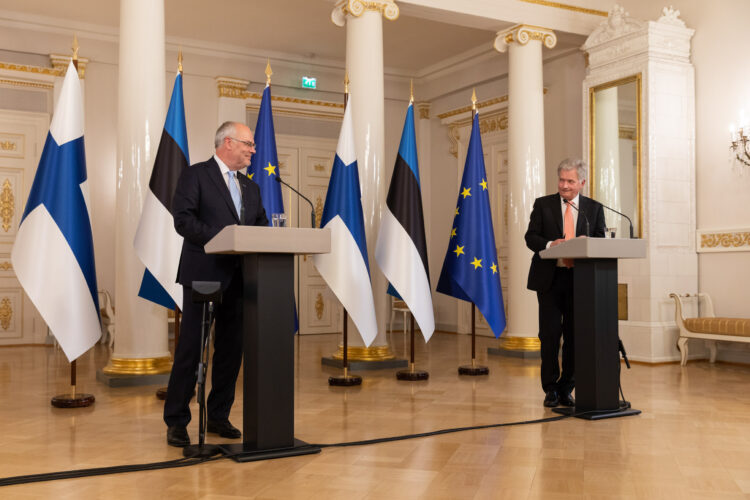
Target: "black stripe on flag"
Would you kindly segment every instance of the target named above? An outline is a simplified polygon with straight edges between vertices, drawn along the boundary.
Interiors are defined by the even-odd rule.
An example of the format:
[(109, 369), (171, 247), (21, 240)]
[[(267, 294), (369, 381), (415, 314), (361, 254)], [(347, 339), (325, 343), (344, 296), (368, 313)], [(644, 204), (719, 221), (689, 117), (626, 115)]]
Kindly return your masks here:
[(411, 169), (404, 159), (398, 154), (395, 164), (392, 179), (386, 201), (387, 205), (394, 216), (410, 236), (422, 260), (428, 280), (430, 275), (428, 265), (421, 193), (419, 184)]
[(156, 156), (154, 166), (149, 184), (149, 187), (159, 201), (172, 213), (172, 201), (178, 179), (183, 169), (188, 166), (184, 154), (178, 145), (166, 130), (163, 131)]

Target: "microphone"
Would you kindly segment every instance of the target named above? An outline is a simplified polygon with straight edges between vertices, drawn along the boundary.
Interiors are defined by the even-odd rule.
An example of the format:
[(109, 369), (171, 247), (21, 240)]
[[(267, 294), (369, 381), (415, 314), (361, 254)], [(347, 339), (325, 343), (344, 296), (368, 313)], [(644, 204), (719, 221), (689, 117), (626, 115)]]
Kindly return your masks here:
[(627, 219), (630, 225), (629, 229), (630, 233), (630, 239), (634, 239), (634, 227), (631, 219), (626, 215), (618, 211), (603, 204), (602, 205), (603, 207), (624, 217)]
[(311, 227), (315, 229), (315, 211), (312, 202), (305, 196), (289, 184), (282, 180), (280, 176), (277, 175), (273, 178), (278, 182), (288, 187), (295, 193), (305, 200), (310, 205), (311, 209)]
[(585, 213), (581, 210), (574, 204), (568, 200), (567, 200), (563, 198), (564, 203), (567, 204), (577, 210), (579, 214), (583, 215), (586, 225), (586, 236), (589, 237), (590, 235), (590, 226), (589, 221)]

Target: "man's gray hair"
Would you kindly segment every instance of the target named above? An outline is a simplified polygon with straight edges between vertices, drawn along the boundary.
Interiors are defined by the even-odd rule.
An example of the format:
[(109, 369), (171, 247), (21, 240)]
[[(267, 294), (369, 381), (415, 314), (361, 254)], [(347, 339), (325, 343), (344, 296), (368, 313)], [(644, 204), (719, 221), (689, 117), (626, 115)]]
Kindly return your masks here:
[(579, 159), (571, 159), (569, 158), (562, 161), (557, 168), (558, 178), (562, 170), (568, 171), (573, 169), (577, 170), (577, 174), (579, 181), (585, 181), (587, 178), (588, 165), (583, 160)]
[(237, 122), (227, 121), (220, 125), (216, 132), (214, 144), (215, 144), (215, 148), (219, 148), (223, 142), (226, 137), (230, 137), (236, 134), (236, 128)]

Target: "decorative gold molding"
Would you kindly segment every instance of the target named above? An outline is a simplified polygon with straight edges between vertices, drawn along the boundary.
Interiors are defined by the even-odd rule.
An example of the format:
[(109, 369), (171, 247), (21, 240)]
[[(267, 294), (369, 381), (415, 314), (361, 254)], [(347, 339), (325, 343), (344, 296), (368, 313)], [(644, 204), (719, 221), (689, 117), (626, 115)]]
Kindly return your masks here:
[(118, 358), (112, 357), (107, 366), (102, 369), (103, 373), (109, 375), (149, 375), (167, 373), (171, 371), (172, 364), (170, 356), (155, 358)]
[(220, 76), (215, 78), (219, 97), (224, 97), (246, 99), (250, 93), (246, 90), (250, 82), (247, 80), (238, 79), (229, 77)]
[[(492, 132), (506, 130), (508, 127), (508, 114), (507, 110), (502, 110), (498, 112), (491, 113), (485, 116), (480, 116), (479, 123), (480, 135)], [(452, 156), (457, 157), (458, 153), (458, 142), (460, 139), (460, 128), (469, 124), (473, 121), (470, 117), (466, 119), (457, 121), (450, 123), (449, 128), (449, 137), (450, 141), (449, 151)]]
[(421, 102), (416, 104), (415, 105), (417, 112), (418, 110), (419, 119), (430, 119), (430, 110), (431, 104), (427, 102)]
[(499, 340), (499, 348), (503, 350), (531, 352), (535, 352), (540, 350), (540, 340), (536, 337), (524, 337), (502, 336)]
[(17, 151), (17, 143), (14, 141), (0, 141), (0, 150), (5, 151)]
[[(509, 96), (507, 94), (502, 96), (483, 101), (477, 102), (476, 107), (478, 109), (496, 104), (499, 104), (508, 101)], [(449, 111), (438, 115), (438, 118), (442, 120), (447, 118), (472, 111), (472, 106), (470, 105)], [(546, 94), (547, 89), (544, 89), (544, 93)]]
[(744, 228), (743, 229), (731, 230), (699, 231), (697, 235), (699, 239), (698, 247), (698, 252), (717, 252), (740, 251), (750, 251), (750, 229)]
[(40, 88), (38, 89), (50, 90), (54, 89), (54, 84), (50, 83), (28, 81), (24, 80), (17, 80), (2, 78), (0, 78), (0, 85), (6, 85), (23, 87)]
[(347, 14), (356, 17), (360, 17), (366, 11), (371, 11), (380, 12), (387, 20), (395, 21), (399, 16), (400, 12), (399, 8), (393, 0), (341, 0), (334, 8), (331, 14), (331, 19), (333, 23), (340, 27), (345, 25)]
[(593, 15), (604, 17), (608, 17), (608, 13), (604, 11), (576, 6), (547, 0), (519, 0), (519, 1), (550, 7), (573, 11), (576, 12)]
[(313, 168), (314, 168), (315, 171), (320, 172), (324, 172), (326, 168), (325, 166), (318, 163), (316, 163)]
[(0, 262), (0, 270), (4, 271), (8, 271), (12, 269), (12, 265), (10, 261), (2, 261), (4, 262)]
[[(50, 54), (49, 56), (51, 65), (53, 66), (54, 70), (58, 72), (58, 76), (64, 76), (71, 59), (71, 55)], [(85, 71), (89, 60), (89, 58), (77, 58), (78, 64), (78, 72), (80, 80), (85, 78)]]
[(2, 228), (6, 233), (11, 229), (15, 206), (15, 199), (13, 193), (13, 188), (10, 179), (6, 178), (3, 183), (0, 193), (0, 218), (2, 221)]
[(13, 313), (12, 304), (9, 298), (3, 297), (0, 301), (0, 325), (2, 329), (7, 331), (10, 326)]
[(637, 140), (637, 130), (635, 126), (621, 125), (619, 127), (619, 139)]
[(318, 293), (316, 298), (315, 307), (316, 315), (318, 320), (322, 319), (325, 307), (325, 305), (322, 294)]
[(10, 63), (0, 62), (0, 69), (4, 69), (8, 70), (24, 72), (54, 76), (64, 76), (64, 68), (62, 72), (58, 69), (54, 68), (49, 68), (29, 65), (25, 65)]
[(542, 42), (544, 46), (550, 49), (555, 48), (557, 41), (557, 37), (553, 30), (547, 28), (531, 25), (519, 24), (508, 29), (498, 32), (494, 43), (494, 47), (497, 51), (502, 53), (507, 51), (509, 45), (514, 42), (524, 46), (530, 41), (534, 40)]
[[(348, 346), (347, 355), (349, 361), (383, 361), (393, 359), (395, 357), (388, 345), (383, 346), (357, 347)], [(343, 358), (343, 345), (339, 345), (336, 353), (332, 357), (338, 360)]]

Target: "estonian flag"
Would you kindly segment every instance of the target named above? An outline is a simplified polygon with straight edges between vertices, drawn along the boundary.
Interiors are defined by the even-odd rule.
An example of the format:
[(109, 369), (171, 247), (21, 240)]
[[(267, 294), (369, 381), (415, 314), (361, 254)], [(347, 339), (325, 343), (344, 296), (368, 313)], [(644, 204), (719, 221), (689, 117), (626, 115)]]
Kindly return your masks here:
[(477, 113), (474, 117), (469, 145), (448, 248), (436, 291), (476, 304), (496, 336), (499, 337), (505, 328), (506, 323), (492, 220), (489, 199), (489, 186), (487, 181)]
[(410, 309), (423, 334), (425, 341), (429, 340), (434, 330), (434, 314), (431, 295), (424, 223), (414, 124), (413, 103), (408, 108), (398, 153), (386, 201), (386, 207), (382, 212), (381, 225), (376, 248), (375, 257), (391, 286)]
[(318, 254), (313, 256), (314, 265), (347, 311), (358, 330), (366, 346), (370, 345), (377, 335), (377, 326), (369, 267), (360, 188), (353, 132), (350, 101), (345, 111), (320, 226), (331, 229), (331, 252), (327, 254)]
[(189, 166), (189, 156), (183, 95), (182, 74), (178, 71), (163, 131), (157, 152), (139, 224), (134, 241), (135, 252), (146, 267), (138, 296), (173, 310), (176, 304), (182, 310), (182, 286), (176, 282), (183, 240), (174, 227), (172, 212), (172, 200), (180, 173)]
[(68, 67), (58, 102), (12, 251), (11, 262), (20, 283), (44, 319), (70, 361), (75, 360), (95, 344), (101, 336), (99, 308), (85, 159), (83, 107), (80, 83), (77, 70), (71, 61)]

